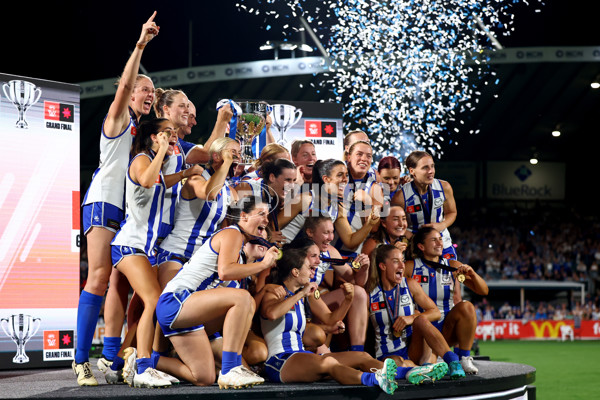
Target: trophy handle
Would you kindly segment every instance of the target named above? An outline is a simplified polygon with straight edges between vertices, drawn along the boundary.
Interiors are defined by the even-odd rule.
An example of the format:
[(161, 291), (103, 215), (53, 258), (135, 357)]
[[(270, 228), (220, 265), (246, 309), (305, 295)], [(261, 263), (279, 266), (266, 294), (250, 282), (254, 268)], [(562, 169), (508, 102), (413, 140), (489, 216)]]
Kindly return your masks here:
[(36, 103), (39, 99), (42, 93), (41, 89), (40, 88), (36, 88), (35, 91), (36, 94), (35, 99), (31, 104), (32, 105)]
[(302, 114), (302, 109), (297, 108), (295, 112), (295, 116), (293, 122), (290, 126), (290, 127), (295, 125), (301, 118), (303, 113)]
[(5, 334), (12, 339), (12, 334), (6, 329), (10, 327), (9, 322), (10, 321), (6, 318), (2, 318), (1, 320), (0, 318), (0, 325)]
[(32, 332), (28, 334), (27, 338), (24, 340), (27, 341), (36, 334), (39, 329), (41, 325), (41, 318), (33, 318), (32, 323), (34, 326), (34, 328)]
[(12, 101), (10, 97), (7, 92), (7, 88), (9, 88), (9, 85), (6, 83), (4, 83), (3, 86), (3, 91), (5, 95), (6, 98), (10, 101)]

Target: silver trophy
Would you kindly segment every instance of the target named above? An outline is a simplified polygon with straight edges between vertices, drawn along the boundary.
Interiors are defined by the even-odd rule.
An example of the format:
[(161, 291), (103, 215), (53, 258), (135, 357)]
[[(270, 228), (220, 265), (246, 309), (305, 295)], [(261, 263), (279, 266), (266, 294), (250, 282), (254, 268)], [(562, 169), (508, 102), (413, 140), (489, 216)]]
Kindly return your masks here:
[(254, 159), (252, 148), (252, 141), (254, 137), (258, 136), (266, 125), (266, 118), (269, 105), (265, 102), (242, 101), (237, 103), (243, 112), (237, 116), (236, 131), (236, 139), (240, 142), (241, 152), (241, 159), (240, 164), (248, 165), (253, 163)]
[(29, 362), (29, 358), (25, 352), (25, 345), (37, 332), (41, 324), (41, 319), (24, 314), (19, 314), (17, 315), (11, 315), (10, 317), (0, 319), (0, 325), (5, 334), (17, 345), (17, 353), (13, 359), (13, 363), (23, 364)]
[(285, 147), (287, 143), (285, 136), (285, 132), (299, 121), (302, 116), (302, 110), (291, 105), (283, 104), (277, 104), (273, 106), (273, 113), (272, 111), (273, 124), (277, 129), (280, 133), (280, 137), (277, 143)]
[(25, 119), (25, 114), (28, 109), (39, 100), (42, 92), (40, 88), (38, 88), (32, 83), (20, 80), (12, 80), (3, 85), (3, 91), (7, 99), (15, 105), (19, 113), (19, 118), (16, 124), (17, 128), (27, 129), (28, 125)]

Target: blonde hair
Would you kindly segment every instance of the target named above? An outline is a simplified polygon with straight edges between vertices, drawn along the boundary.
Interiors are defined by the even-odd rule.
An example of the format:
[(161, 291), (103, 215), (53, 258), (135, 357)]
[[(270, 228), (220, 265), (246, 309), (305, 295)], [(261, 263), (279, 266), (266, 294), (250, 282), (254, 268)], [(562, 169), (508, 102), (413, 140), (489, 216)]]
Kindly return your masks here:
[[(143, 79), (147, 79), (153, 82), (151, 78), (148, 76), (144, 74), (138, 74), (136, 77), (134, 84), (133, 91), (138, 85), (139, 81)], [(114, 83), (115, 86), (118, 86), (120, 84), (122, 77), (120, 75)]]
[(270, 143), (265, 146), (262, 150), (259, 158), (255, 160), (252, 167), (256, 170), (269, 161), (273, 161), (277, 154), (285, 153), (289, 154), (288, 150), (284, 147), (276, 143)]
[(228, 144), (232, 142), (236, 142), (237, 144), (237, 141), (231, 138), (227, 137), (222, 137), (215, 140), (214, 140), (209, 149), (209, 158), (208, 165), (212, 165), (213, 161), (213, 155), (215, 154), (219, 154), (226, 148)]

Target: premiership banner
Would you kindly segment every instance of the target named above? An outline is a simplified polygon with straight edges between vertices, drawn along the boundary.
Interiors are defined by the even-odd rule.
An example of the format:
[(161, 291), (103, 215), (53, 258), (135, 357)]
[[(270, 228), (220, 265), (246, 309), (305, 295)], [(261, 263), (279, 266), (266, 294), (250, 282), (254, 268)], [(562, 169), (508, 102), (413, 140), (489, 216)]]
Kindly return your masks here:
[(590, 339), (600, 339), (600, 321), (593, 321), (587, 320), (581, 321), (581, 328), (574, 328), (574, 320), (563, 320), (559, 321), (549, 320), (537, 320), (524, 322), (520, 320), (492, 320), (479, 322), (476, 331), (476, 338), (485, 340), (508, 339), (548, 339), (561, 340)]
[(73, 346), (79, 288), (80, 255), (79, 251), (80, 217), (79, 137), (80, 99), (79, 86), (24, 77), (0, 74), (0, 135), (9, 145), (0, 160), (0, 320), (0, 368), (29, 368), (66, 363), (73, 358), (74, 350)]

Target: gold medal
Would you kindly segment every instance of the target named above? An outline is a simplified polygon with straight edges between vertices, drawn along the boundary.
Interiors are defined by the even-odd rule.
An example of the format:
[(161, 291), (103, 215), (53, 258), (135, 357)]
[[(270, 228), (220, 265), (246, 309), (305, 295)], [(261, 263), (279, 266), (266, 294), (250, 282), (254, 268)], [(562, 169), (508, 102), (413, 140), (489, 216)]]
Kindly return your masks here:
[(402, 332), (401, 331), (397, 331), (395, 330), (394, 329), (393, 334), (396, 338), (401, 337)]
[(461, 283), (463, 283), (465, 280), (465, 275), (461, 273), (460, 272), (457, 276), (457, 280)]
[(361, 266), (360, 262), (359, 262), (355, 260), (353, 261), (352, 261), (351, 265), (352, 269), (357, 270), (358, 270), (362, 267)]
[(281, 249), (278, 249), (278, 252), (276, 257), (275, 258), (276, 260), (280, 260), (282, 257), (283, 253)]
[(313, 293), (314, 298), (317, 300), (320, 298), (320, 292), (317, 288)]

